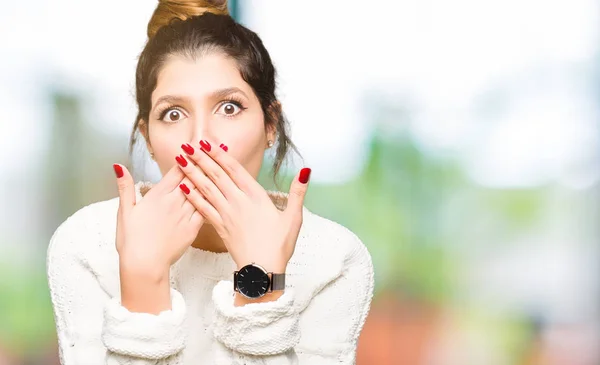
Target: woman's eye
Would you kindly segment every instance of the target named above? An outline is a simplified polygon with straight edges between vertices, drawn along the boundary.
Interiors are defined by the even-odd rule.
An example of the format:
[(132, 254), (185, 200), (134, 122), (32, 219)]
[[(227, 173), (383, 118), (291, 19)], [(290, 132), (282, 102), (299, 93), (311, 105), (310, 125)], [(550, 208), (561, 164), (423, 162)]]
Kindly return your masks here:
[(226, 116), (233, 116), (237, 114), (241, 111), (241, 107), (231, 102), (226, 102), (221, 105), (217, 111), (217, 114), (222, 114)]
[(176, 122), (181, 120), (185, 118), (183, 114), (180, 110), (176, 109), (170, 109), (165, 112), (163, 117), (162, 118), (163, 121), (168, 122)]

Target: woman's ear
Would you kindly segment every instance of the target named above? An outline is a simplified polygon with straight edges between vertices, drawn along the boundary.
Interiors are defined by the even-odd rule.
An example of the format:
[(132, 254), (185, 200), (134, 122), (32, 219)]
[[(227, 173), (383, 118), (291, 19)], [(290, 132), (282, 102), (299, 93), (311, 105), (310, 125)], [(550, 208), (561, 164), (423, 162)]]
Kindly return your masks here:
[(274, 143), (276, 142), (277, 132), (276, 125), (272, 123), (267, 126), (267, 140), (269, 140), (273, 142)]
[(138, 126), (140, 134), (142, 135), (145, 140), (146, 145), (149, 152), (151, 156), (153, 156), (153, 152), (148, 133), (148, 125), (146, 121), (142, 119), (140, 119), (138, 123)]
[(267, 123), (266, 129), (267, 135), (267, 139), (274, 142), (277, 135), (277, 127), (279, 123), (279, 119), (281, 118), (282, 114), (282, 109), (280, 101), (274, 101), (270, 106), (268, 111), (270, 123)]

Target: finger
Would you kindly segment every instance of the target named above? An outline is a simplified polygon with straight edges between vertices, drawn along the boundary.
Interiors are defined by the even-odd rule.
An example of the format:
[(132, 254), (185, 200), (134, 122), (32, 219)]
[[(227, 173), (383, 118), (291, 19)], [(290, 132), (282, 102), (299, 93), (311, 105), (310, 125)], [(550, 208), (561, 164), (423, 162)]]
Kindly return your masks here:
[[(181, 209), (182, 211), (182, 215), (184, 218), (189, 220), (191, 216), (196, 210), (196, 208), (192, 205), (190, 201), (184, 197), (185, 202), (183, 204)], [(186, 194), (180, 194), (183, 196)]]
[[(190, 228), (197, 233), (201, 228), (205, 221), (204, 218), (188, 200), (184, 198), (186, 201), (182, 207), (180, 222), (186, 226)], [(181, 193), (182, 197), (185, 194)]]
[(225, 198), (230, 201), (236, 198), (241, 191), (226, 172), (212, 158), (201, 151), (196, 151), (190, 144), (183, 144), (181, 147), (186, 154), (188, 159), (192, 160), (200, 169), (202, 173), (208, 177), (217, 187), (222, 193)]
[(197, 211), (195, 209), (190, 218), (190, 223), (199, 229), (203, 224), (205, 220), (205, 218)]
[(165, 194), (171, 192), (176, 189), (181, 182), (185, 176), (176, 163), (171, 168), (162, 178), (156, 185), (154, 185), (150, 192), (155, 191), (155, 193), (161, 193), (161, 192)]
[(182, 192), (186, 190), (191, 190), (196, 189), (192, 182), (186, 177), (184, 177), (180, 183), (171, 193), (172, 194), (176, 196), (176, 201), (180, 203), (182, 206), (186, 205), (187, 201), (187, 200)]
[(310, 168), (302, 168), (292, 182), (289, 193), (287, 206), (285, 212), (291, 216), (299, 215), (301, 216), (303, 208), (304, 200), (308, 187), (308, 182), (310, 178), (311, 170)]
[(229, 207), (229, 203), (223, 194), (213, 181), (208, 178), (199, 167), (195, 165), (188, 160), (189, 156), (187, 158), (182, 155), (176, 157), (179, 167), (191, 182), (194, 187), (196, 187), (200, 194), (214, 206), (220, 214), (224, 214)]
[(127, 215), (136, 204), (136, 199), (135, 188), (133, 179), (131, 175), (125, 166), (118, 164), (113, 164), (113, 169), (117, 178), (117, 182), (119, 197), (119, 213)]
[[(226, 173), (234, 184), (243, 192), (251, 196), (256, 196), (265, 191), (250, 173), (228, 152), (229, 147), (222, 143), (219, 147), (212, 146), (208, 140), (200, 140), (201, 149), (205, 154), (198, 154), (197, 158), (203, 170), (210, 176), (211, 171), (209, 166), (217, 165)], [(207, 155), (211, 159), (206, 159)]]
[(218, 212), (201, 194), (198, 190), (194, 189), (190, 189), (186, 186), (180, 186), (180, 188), (184, 193), (184, 195), (194, 208), (199, 213), (206, 219), (210, 221), (216, 228), (223, 226), (221, 217)]

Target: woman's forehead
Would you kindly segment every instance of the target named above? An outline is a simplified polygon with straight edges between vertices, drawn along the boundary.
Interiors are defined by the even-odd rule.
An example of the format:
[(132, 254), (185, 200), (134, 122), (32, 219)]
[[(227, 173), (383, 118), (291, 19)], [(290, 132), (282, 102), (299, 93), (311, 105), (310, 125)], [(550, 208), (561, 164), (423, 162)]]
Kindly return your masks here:
[(172, 95), (185, 96), (192, 99), (201, 99), (207, 97), (216, 91), (231, 88), (238, 88), (248, 95), (251, 95), (252, 91), (250, 87), (242, 78), (235, 60), (220, 54), (213, 53), (205, 55), (196, 59), (178, 56), (171, 56), (167, 61), (158, 75), (157, 84), (152, 96), (152, 101), (153, 105), (162, 95)]

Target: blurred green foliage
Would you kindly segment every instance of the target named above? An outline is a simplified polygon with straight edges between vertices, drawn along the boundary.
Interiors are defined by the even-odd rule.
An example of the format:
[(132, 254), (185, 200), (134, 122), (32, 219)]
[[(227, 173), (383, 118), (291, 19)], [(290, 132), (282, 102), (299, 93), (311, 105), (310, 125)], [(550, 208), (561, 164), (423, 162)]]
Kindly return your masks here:
[(24, 266), (16, 266), (7, 260), (0, 262), (0, 342), (19, 355), (25, 355), (48, 346), (48, 339), (55, 338), (55, 327), (49, 295), (49, 291), (45, 273), (45, 261), (41, 258), (36, 261), (38, 265)]

